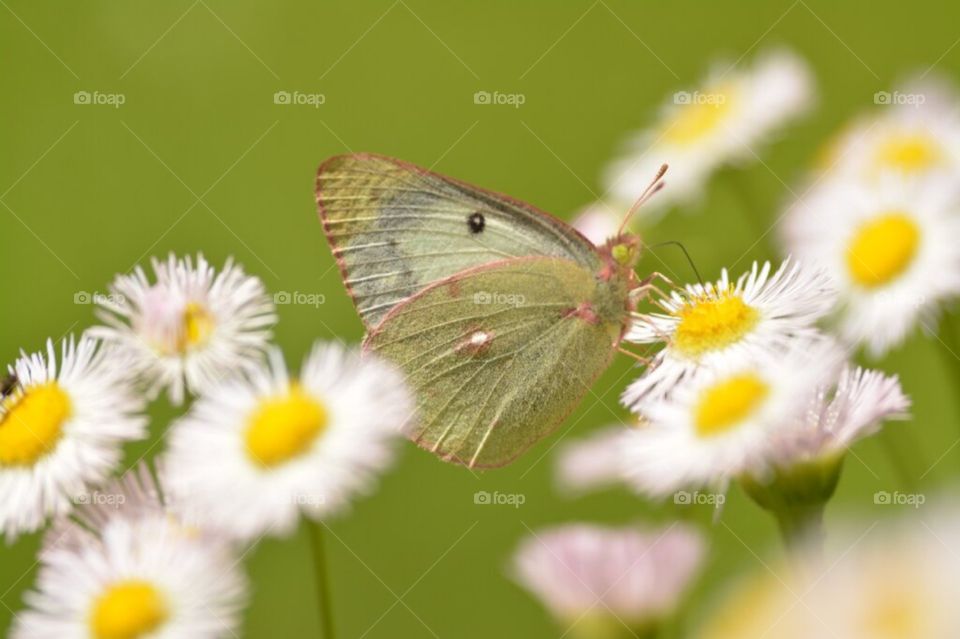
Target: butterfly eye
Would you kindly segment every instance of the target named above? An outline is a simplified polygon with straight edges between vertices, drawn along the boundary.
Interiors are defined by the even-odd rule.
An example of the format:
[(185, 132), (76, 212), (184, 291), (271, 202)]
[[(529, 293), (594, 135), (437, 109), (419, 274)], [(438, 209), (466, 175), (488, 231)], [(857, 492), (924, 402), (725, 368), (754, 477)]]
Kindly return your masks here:
[(484, 230), (485, 224), (485, 218), (483, 214), (479, 212), (473, 212), (467, 219), (468, 228), (472, 234), (479, 234)]
[(621, 244), (617, 244), (612, 247), (611, 253), (615, 261), (621, 265), (625, 265), (629, 263), (631, 258), (630, 249), (627, 245)]

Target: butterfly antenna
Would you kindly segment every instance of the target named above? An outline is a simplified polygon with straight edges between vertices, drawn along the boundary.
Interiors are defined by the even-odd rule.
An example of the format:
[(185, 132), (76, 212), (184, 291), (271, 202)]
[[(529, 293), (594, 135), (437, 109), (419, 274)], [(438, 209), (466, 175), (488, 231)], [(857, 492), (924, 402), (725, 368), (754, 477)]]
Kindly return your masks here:
[(668, 169), (668, 164), (662, 164), (655, 176), (648, 186), (647, 186), (628, 211), (623, 220), (618, 230), (618, 235), (622, 234), (633, 214), (654, 195), (664, 187), (665, 183), (662, 179)]
[(666, 241), (651, 245), (646, 248), (651, 249), (670, 245), (678, 247), (683, 253), (697, 279), (698, 283), (704, 287), (704, 283), (698, 270), (687, 249), (681, 242), (674, 240), (670, 241)]

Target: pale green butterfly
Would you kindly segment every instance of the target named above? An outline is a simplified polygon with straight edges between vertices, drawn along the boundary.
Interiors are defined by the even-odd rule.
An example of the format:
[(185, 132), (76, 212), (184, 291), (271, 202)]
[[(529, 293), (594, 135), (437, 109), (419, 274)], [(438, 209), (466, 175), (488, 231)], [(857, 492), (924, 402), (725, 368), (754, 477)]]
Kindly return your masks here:
[[(444, 459), (472, 467), (493, 467), (505, 465), (555, 429), (579, 403), (597, 377), (606, 369), (630, 324), (630, 314), (653, 277), (639, 281), (633, 270), (642, 247), (638, 236), (622, 232), (599, 248), (565, 223), (525, 203), (391, 158), (366, 153), (331, 157), (319, 167), (315, 194), (324, 229), (346, 286), (368, 331), (363, 346), (399, 366), (417, 395), (417, 416), (407, 434), (414, 442)], [(663, 168), (645, 194), (650, 195), (662, 185)]]

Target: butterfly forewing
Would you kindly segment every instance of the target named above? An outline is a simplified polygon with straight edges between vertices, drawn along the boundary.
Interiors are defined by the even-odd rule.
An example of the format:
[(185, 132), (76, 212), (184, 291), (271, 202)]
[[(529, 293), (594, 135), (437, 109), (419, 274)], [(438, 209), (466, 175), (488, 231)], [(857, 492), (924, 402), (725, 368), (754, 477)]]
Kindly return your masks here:
[(368, 337), (365, 346), (402, 368), (418, 396), (418, 418), (410, 436), (421, 446), (449, 460), (480, 468), (504, 465), (554, 429), (570, 413), (599, 374), (607, 367), (622, 326), (577, 310), (594, 304), (598, 289), (593, 273), (572, 260), (535, 257), (508, 260), (475, 268), (436, 283), (396, 307)]
[(457, 181), (401, 161), (369, 154), (355, 154), (333, 157), (320, 167), (317, 179), (317, 199), (327, 236), (361, 318), (370, 330), (398, 303), (430, 284), (475, 266), (515, 257), (540, 255), (565, 258), (595, 271), (599, 260), (592, 244), (568, 226), (522, 202)]

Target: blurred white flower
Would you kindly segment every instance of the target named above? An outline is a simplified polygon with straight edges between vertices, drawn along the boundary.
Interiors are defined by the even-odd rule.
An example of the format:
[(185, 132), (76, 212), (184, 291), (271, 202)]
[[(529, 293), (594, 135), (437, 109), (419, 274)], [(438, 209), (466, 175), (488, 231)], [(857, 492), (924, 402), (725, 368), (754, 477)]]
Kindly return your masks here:
[(918, 322), (933, 322), (941, 302), (960, 294), (960, 215), (960, 191), (955, 180), (903, 178), (888, 174), (886, 178), (873, 185), (858, 181), (829, 180), (789, 209), (784, 226), (784, 237), (789, 250), (806, 263), (818, 264), (824, 269), (840, 292), (842, 307), (840, 333), (850, 343), (865, 343), (872, 355), (879, 356), (903, 341)]
[(59, 363), (53, 341), (48, 339), (46, 353), (23, 354), (9, 370), (17, 377), (8, 394), (0, 400), (0, 527), (10, 542), (20, 533), (37, 531), (48, 517), (61, 515), (69, 511), (76, 499), (108, 477), (121, 460), (123, 443), (145, 438), (147, 434), (147, 419), (142, 415), (145, 403), (132, 386), (127, 370), (127, 362), (89, 336), (84, 334), (77, 342), (72, 336), (63, 342)]
[(88, 504), (77, 510), (76, 521), (63, 520), (45, 537), (36, 589), (24, 595), (28, 608), (16, 615), (11, 635), (12, 639), (56, 639), (92, 637), (99, 639), (224, 639), (237, 636), (241, 612), (247, 598), (247, 581), (239, 567), (240, 559), (232, 548), (222, 540), (185, 525), (160, 501), (160, 492), (144, 464), (89, 497)]
[(658, 353), (645, 374), (627, 388), (623, 396), (624, 404), (632, 406), (648, 397), (662, 394), (699, 369), (731, 364), (788, 347), (793, 340), (817, 335), (815, 323), (830, 311), (835, 301), (835, 294), (826, 276), (818, 270), (803, 267), (787, 259), (771, 276), (771, 265), (765, 262), (761, 269), (756, 263), (733, 284), (725, 269), (716, 283), (690, 285), (657, 302), (665, 313), (637, 314), (626, 340), (641, 344), (665, 342), (666, 346)]
[(218, 385), (196, 401), (188, 413), (172, 427), (167, 458), (170, 491), (206, 526), (246, 540), (265, 534), (286, 535), (294, 530), (301, 514), (318, 520), (345, 508), (356, 493), (368, 492), (376, 477), (393, 459), (392, 441), (412, 415), (415, 406), (398, 372), (370, 354), (363, 357), (336, 344), (318, 344), (305, 360), (299, 378), (291, 380), (280, 352), (270, 351), (267, 363), (244, 378), (234, 378)]
[(780, 50), (760, 57), (748, 68), (738, 69), (718, 64), (698, 91), (677, 91), (666, 106), (658, 122), (632, 139), (623, 155), (613, 162), (606, 173), (606, 185), (614, 200), (629, 206), (640, 194), (663, 162), (671, 166), (665, 188), (643, 208), (645, 215), (651, 215), (673, 203), (689, 201), (698, 195), (713, 172), (723, 165), (756, 158), (760, 145), (786, 124), (809, 109), (814, 99), (813, 75), (804, 61), (792, 53)]
[(787, 350), (755, 357), (751, 362), (704, 369), (675, 387), (669, 395), (646, 399), (633, 407), (645, 422), (630, 434), (623, 447), (622, 467), (625, 478), (639, 493), (662, 498), (681, 489), (708, 486), (723, 489), (730, 480), (744, 473), (762, 474), (771, 463), (776, 432), (799, 419), (818, 386), (832, 383), (837, 377), (845, 355), (834, 341), (822, 338), (814, 340), (798, 340)]
[(588, 491), (600, 489), (620, 483), (622, 479), (621, 459), (624, 445), (629, 439), (632, 430), (620, 425), (612, 425), (592, 433), (588, 437), (563, 444), (557, 454), (556, 469), (556, 481), (561, 492), (574, 495)]
[(739, 639), (833, 637), (840, 639), (946, 639), (960, 636), (960, 608), (955, 604), (960, 596), (960, 581), (955, 577), (960, 566), (960, 533), (954, 502), (952, 511), (914, 515), (896, 523), (867, 521), (856, 527), (850, 525), (826, 557), (802, 556), (798, 560), (805, 570), (790, 570), (785, 566), (765, 567), (770, 572), (747, 580), (726, 596), (714, 613), (693, 636), (697, 639)]
[(960, 102), (951, 87), (933, 80), (912, 81), (892, 92), (879, 92), (874, 96), (882, 110), (857, 119), (840, 132), (829, 144), (816, 169), (830, 178), (880, 183), (888, 173), (904, 177), (935, 177), (955, 179), (960, 173)]
[(788, 569), (777, 565), (774, 573), (766, 573), (741, 579), (726, 591), (721, 600), (702, 625), (690, 635), (695, 639), (807, 639), (814, 637), (834, 637), (838, 639), (849, 639), (843, 635), (833, 634), (816, 621), (805, 607), (801, 586), (795, 583)]
[[(632, 527), (609, 528), (584, 524), (572, 524), (533, 533), (521, 543), (513, 558), (512, 575), (519, 584), (536, 596), (558, 621), (568, 625), (574, 636), (598, 637), (613, 635), (611, 628), (631, 631), (625, 636), (634, 636), (634, 632), (646, 630), (674, 612), (701, 565), (705, 551), (703, 538), (694, 530), (678, 522), (659, 530), (640, 530)], [(600, 628), (607, 628), (608, 635), (601, 633)]]
[(911, 400), (904, 394), (897, 376), (887, 376), (880, 372), (847, 365), (843, 370), (836, 384), (824, 385), (817, 389), (802, 417), (775, 435), (777, 443), (773, 448), (775, 463), (782, 468), (810, 462), (827, 461), (841, 455), (856, 442), (877, 432), (884, 420), (907, 418)]
[(166, 388), (173, 403), (182, 404), (186, 392), (199, 394), (223, 377), (247, 370), (259, 363), (271, 337), (271, 329), (276, 321), (273, 304), (260, 279), (248, 275), (229, 259), (219, 274), (200, 254), (195, 267), (191, 258), (177, 259), (172, 253), (166, 261), (151, 260), (156, 280), (152, 285), (139, 265), (132, 275), (119, 275), (110, 287), (111, 295), (97, 298), (99, 317), (108, 325), (94, 328), (92, 332), (106, 341), (116, 344), (130, 355), (133, 371), (148, 383), (151, 398)]
[(593, 243), (599, 246), (603, 245), (608, 239), (616, 236), (623, 218), (629, 208), (629, 204), (626, 208), (620, 209), (603, 202), (594, 202), (580, 210), (575, 216), (571, 223), (573, 227)]

